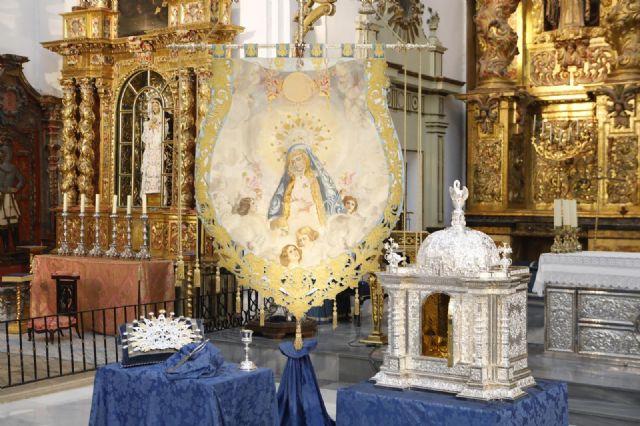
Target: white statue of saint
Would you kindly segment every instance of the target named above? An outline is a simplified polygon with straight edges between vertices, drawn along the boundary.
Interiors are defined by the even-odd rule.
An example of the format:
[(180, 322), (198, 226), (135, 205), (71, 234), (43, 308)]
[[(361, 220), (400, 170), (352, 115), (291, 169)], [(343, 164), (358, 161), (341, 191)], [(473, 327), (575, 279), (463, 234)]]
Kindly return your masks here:
[(144, 122), (142, 135), (143, 151), (141, 170), (142, 169), (141, 194), (156, 193), (161, 193), (162, 151), (163, 132), (164, 122), (164, 116), (161, 104), (159, 99), (153, 97), (148, 104), (148, 119)]

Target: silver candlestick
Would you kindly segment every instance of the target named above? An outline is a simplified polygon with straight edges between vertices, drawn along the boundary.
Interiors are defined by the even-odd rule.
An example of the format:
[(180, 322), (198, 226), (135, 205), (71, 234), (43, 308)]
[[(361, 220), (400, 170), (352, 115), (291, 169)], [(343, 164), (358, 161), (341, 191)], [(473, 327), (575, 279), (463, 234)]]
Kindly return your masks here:
[(68, 219), (69, 213), (64, 211), (61, 215), (63, 220), (63, 235), (60, 247), (58, 250), (57, 254), (63, 256), (68, 256), (72, 254), (68, 243)]
[(132, 249), (132, 231), (131, 227), (132, 223), (132, 216), (129, 212), (125, 217), (127, 225), (127, 241), (123, 250), (120, 254), (120, 258), (125, 259), (135, 259), (135, 254)]
[(117, 250), (117, 220), (118, 216), (115, 212), (110, 215), (112, 226), (112, 232), (110, 248), (105, 252), (105, 256), (111, 258), (115, 258), (120, 256)]
[(73, 253), (75, 257), (76, 256), (87, 256), (87, 251), (84, 245), (84, 223), (85, 213), (80, 211), (79, 215), (79, 224), (80, 222), (79, 231), (79, 241), (77, 246)]
[(100, 234), (100, 219), (101, 215), (99, 211), (96, 210), (94, 214), (95, 224), (95, 234), (94, 243), (93, 247), (89, 253), (89, 256), (96, 257), (100, 257), (104, 255), (104, 252), (101, 247)]
[(148, 245), (148, 215), (146, 214), (141, 215), (142, 225), (143, 240), (142, 245), (139, 252), (137, 253), (136, 258), (140, 260), (148, 260), (151, 258)]
[(245, 371), (252, 371), (257, 368), (253, 361), (249, 361), (249, 345), (252, 341), (253, 330), (243, 329), (241, 331), (241, 342), (245, 344), (245, 360), (240, 363), (239, 369)]

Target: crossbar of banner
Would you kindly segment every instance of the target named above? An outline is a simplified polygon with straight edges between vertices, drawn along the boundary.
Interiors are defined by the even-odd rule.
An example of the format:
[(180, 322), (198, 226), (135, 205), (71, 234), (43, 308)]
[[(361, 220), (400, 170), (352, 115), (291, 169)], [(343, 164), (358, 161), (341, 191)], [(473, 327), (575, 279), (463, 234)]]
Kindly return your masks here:
[[(372, 49), (381, 47), (383, 48), (399, 50), (420, 50), (437, 48), (435, 44), (410, 44), (406, 43), (378, 44), (360, 44), (356, 43), (335, 44), (319, 44), (326, 49), (340, 49), (346, 44), (348, 44), (352, 47), (358, 49)], [(275, 44), (254, 44), (250, 43), (246, 44), (220, 44), (198, 43), (173, 43), (166, 46), (170, 49), (205, 50), (210, 50), (220, 46), (224, 46), (226, 50), (235, 50), (242, 49), (246, 46), (250, 45), (259, 48), (277, 48), (287, 43)], [(296, 44), (287, 44), (291, 49), (295, 49)], [(314, 45), (306, 44), (305, 48), (310, 48)]]

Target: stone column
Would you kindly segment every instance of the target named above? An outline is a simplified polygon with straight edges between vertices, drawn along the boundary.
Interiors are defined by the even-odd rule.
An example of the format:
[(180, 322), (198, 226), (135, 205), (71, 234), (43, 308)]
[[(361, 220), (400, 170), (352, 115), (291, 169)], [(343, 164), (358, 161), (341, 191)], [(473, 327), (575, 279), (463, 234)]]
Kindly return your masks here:
[(194, 176), (195, 154), (195, 140), (193, 128), (195, 123), (194, 116), (194, 98), (193, 91), (194, 87), (192, 75), (189, 69), (180, 70), (179, 77), (179, 97), (180, 121), (179, 132), (180, 156), (180, 168), (178, 180), (182, 190), (182, 208), (190, 208), (193, 206), (194, 194)]
[(79, 132), (80, 130), (78, 169), (79, 174), (78, 181), (78, 187), (79, 193), (85, 195), (89, 203), (92, 202), (95, 191), (93, 180), (95, 173), (95, 168), (94, 164), (95, 158), (95, 152), (93, 147), (95, 139), (94, 125), (96, 116), (94, 115), (95, 98), (93, 79), (89, 78), (83, 78), (80, 82), (81, 99), (80, 108), (80, 115)]
[(62, 114), (63, 124), (61, 154), (62, 155), (61, 174), (61, 193), (66, 193), (70, 204), (72, 205), (77, 201), (76, 170), (78, 161), (77, 152), (77, 142), (76, 133), (78, 129), (78, 124), (76, 118), (77, 109), (76, 96), (76, 87), (73, 79), (63, 79), (61, 82), (63, 93), (63, 105)]

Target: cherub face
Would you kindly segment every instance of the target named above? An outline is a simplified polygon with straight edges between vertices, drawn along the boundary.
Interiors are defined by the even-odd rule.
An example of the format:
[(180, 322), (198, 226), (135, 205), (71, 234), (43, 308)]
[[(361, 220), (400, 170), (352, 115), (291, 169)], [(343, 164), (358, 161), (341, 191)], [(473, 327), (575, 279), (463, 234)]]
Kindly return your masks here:
[(287, 249), (287, 253), (288, 259), (290, 263), (298, 263), (300, 260), (300, 255), (297, 248), (294, 246), (289, 246)]
[(347, 200), (345, 203), (345, 207), (347, 211), (348, 214), (352, 214), (355, 212), (356, 208), (356, 203), (352, 200)]
[(299, 247), (306, 247), (311, 244), (311, 240), (308, 234), (299, 234), (297, 238), (297, 243)]

